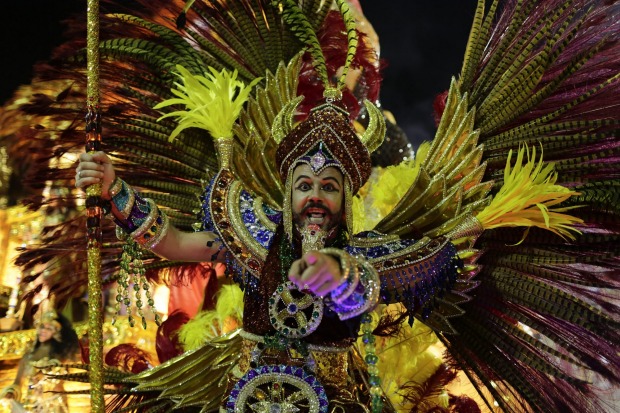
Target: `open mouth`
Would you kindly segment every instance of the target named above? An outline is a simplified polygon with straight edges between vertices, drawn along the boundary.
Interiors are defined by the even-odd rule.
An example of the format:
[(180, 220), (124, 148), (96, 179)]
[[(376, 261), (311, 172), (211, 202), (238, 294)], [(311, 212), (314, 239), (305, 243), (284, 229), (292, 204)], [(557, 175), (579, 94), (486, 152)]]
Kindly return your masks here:
[(322, 213), (312, 213), (314, 214), (309, 214), (307, 215), (307, 219), (310, 224), (322, 225), (324, 223), (326, 214)]
[(313, 224), (321, 226), (326, 222), (327, 217), (327, 213), (324, 209), (320, 208), (309, 208), (305, 214), (308, 224)]

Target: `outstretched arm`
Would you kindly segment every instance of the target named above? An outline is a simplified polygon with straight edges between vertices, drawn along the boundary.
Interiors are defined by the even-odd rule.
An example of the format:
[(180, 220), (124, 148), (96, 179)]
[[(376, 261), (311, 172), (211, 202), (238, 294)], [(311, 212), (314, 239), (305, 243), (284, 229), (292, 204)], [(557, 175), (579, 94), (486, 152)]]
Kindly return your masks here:
[[(183, 232), (170, 225), (159, 241), (150, 248), (154, 253), (164, 258), (171, 260), (204, 262), (209, 261), (221, 261), (224, 255), (222, 246), (213, 232)], [(118, 222), (127, 222), (127, 214), (121, 211), (110, 188), (117, 182), (114, 168), (110, 159), (104, 152), (96, 152), (92, 154), (86, 153), (80, 154), (79, 164), (76, 170), (76, 187), (81, 188), (100, 183), (102, 187), (102, 198), (111, 202), (111, 212)]]

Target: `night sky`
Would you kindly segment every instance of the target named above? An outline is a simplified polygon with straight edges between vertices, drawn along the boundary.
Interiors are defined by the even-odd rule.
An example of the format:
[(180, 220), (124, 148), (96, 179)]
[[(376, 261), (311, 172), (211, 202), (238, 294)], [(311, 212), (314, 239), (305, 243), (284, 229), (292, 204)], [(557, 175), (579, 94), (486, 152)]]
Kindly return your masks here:
[[(387, 63), (381, 97), (383, 106), (394, 113), (398, 122), (413, 142), (432, 138), (434, 127), (432, 116), (432, 101), (435, 95), (448, 88), (451, 77), (459, 72), (470, 26), (475, 8), (476, 0), (436, 0), (432, 1), (396, 0), (360, 0), (366, 14), (379, 35), (381, 43), (381, 56)], [(0, 67), (0, 103), (8, 99), (19, 84), (28, 83), (32, 73), (32, 64), (48, 57), (53, 47), (61, 42), (62, 20), (85, 7), (86, 0), (44, 0), (22, 1), (18, 0), (3, 3), (0, 49), (2, 60)]]

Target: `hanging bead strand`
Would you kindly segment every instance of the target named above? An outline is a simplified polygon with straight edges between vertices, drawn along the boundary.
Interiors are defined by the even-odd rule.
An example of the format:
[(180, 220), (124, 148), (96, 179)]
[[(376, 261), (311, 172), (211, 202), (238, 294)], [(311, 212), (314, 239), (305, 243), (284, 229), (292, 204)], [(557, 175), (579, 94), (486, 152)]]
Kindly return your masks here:
[(381, 413), (383, 409), (383, 392), (381, 388), (381, 380), (379, 376), (379, 370), (377, 365), (378, 361), (378, 356), (376, 355), (375, 342), (375, 338), (373, 334), (372, 318), (370, 314), (366, 313), (361, 317), (362, 327), (362, 340), (364, 344), (365, 354), (365, 361), (367, 365), (367, 369), (369, 374), (369, 379), (371, 402), (371, 409), (373, 413)]

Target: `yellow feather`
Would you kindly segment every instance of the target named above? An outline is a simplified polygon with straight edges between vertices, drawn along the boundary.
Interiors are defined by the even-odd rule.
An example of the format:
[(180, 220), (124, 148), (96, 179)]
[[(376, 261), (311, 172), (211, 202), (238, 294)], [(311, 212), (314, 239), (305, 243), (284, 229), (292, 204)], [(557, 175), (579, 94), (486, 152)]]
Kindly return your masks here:
[(177, 118), (178, 125), (171, 134), (170, 141), (186, 128), (195, 127), (207, 130), (213, 138), (231, 138), (233, 134), (232, 129), (254, 85), (259, 82), (261, 78), (254, 79), (248, 86), (237, 79), (237, 71), (231, 72), (224, 69), (220, 72), (211, 67), (203, 76), (192, 74), (181, 65), (177, 65), (177, 75), (181, 81), (175, 83), (176, 88), (170, 91), (176, 98), (167, 99), (157, 104), (154, 108), (159, 109), (173, 105), (179, 105), (184, 106), (184, 110), (174, 111), (161, 116), (158, 120), (170, 117)]
[[(413, 407), (411, 402), (404, 397), (402, 386), (414, 384), (421, 385), (433, 375), (441, 364), (443, 360), (437, 354), (434, 347), (439, 341), (430, 328), (419, 322), (415, 322), (412, 328), (405, 326), (397, 337), (376, 337), (375, 350), (379, 360), (379, 368), (382, 388), (397, 412), (409, 412)], [(372, 313), (374, 324), (378, 322), (380, 314), (392, 313), (398, 311), (400, 304), (379, 307)], [(357, 344), (365, 356), (364, 345), (360, 337)]]
[(242, 325), (243, 307), (243, 293), (237, 284), (223, 285), (218, 292), (217, 297), (217, 301), (215, 310), (205, 311), (200, 313), (179, 329), (179, 339), (183, 346), (185, 351), (193, 350), (202, 346), (206, 342), (235, 329)]
[(360, 190), (353, 200), (352, 208), (354, 233), (370, 230), (376, 226), (393, 209), (408, 190), (419, 172), (421, 163), (425, 159), (430, 145), (427, 141), (419, 147), (414, 160), (405, 161), (399, 164), (385, 168), (378, 167), (373, 169), (371, 176), (367, 182)]
[(492, 201), (477, 217), (485, 229), (522, 226), (527, 227), (539, 227), (549, 230), (562, 237), (574, 238), (573, 232), (580, 232), (573, 226), (584, 221), (578, 218), (563, 213), (575, 207), (551, 208), (578, 193), (560, 185), (556, 185), (557, 174), (552, 163), (544, 164), (542, 156), (537, 160), (535, 147), (531, 150), (526, 146), (522, 146), (518, 152), (515, 165), (511, 168), (512, 150), (509, 154), (504, 172), (504, 183)]

